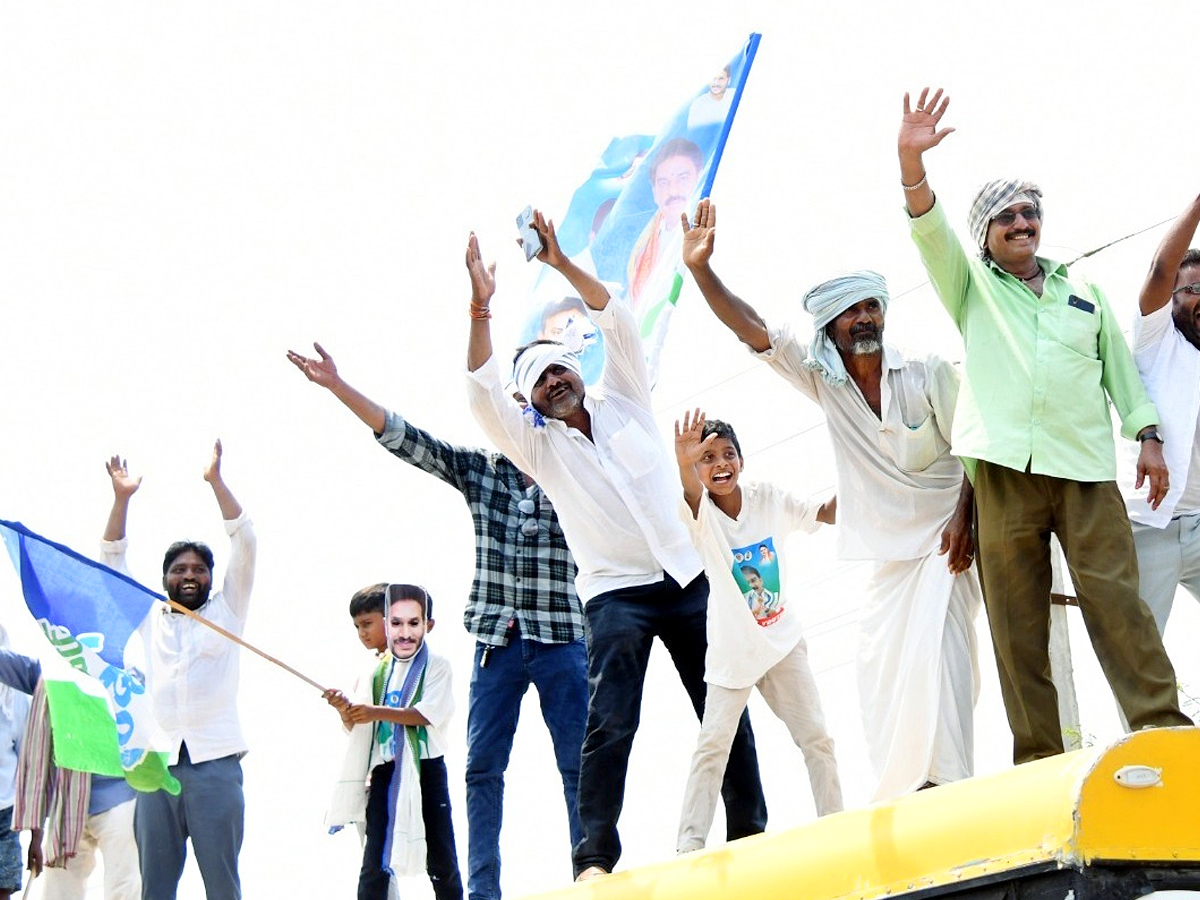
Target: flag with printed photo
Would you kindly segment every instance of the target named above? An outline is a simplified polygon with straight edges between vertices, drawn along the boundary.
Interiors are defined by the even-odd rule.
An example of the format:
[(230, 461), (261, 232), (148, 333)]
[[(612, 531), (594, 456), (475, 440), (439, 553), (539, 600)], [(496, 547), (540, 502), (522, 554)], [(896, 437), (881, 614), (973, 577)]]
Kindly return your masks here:
[[(709, 196), (761, 36), (753, 33), (738, 53), (726, 65), (716, 65), (707, 84), (691, 95), (655, 136), (635, 135), (613, 139), (590, 177), (576, 191), (556, 231), (564, 253), (608, 285), (613, 295), (628, 303), (637, 317), (652, 381), (656, 378), (659, 356), (683, 283), (681, 214), (691, 212), (699, 200)], [(522, 344), (542, 337), (560, 341), (579, 353), (585, 383), (595, 383), (603, 369), (604, 344), (583, 303), (554, 272), (542, 271), (531, 290), (530, 311), (521, 334)]]
[(56, 766), (124, 778), (137, 790), (179, 792), (179, 783), (169, 774), (166, 741), (153, 716), (141, 674), (126, 667), (125, 651), (128, 640), (163, 597), (128, 577), (34, 533), (18, 523), (0, 520), (0, 531), (19, 576), (26, 605), (49, 642), (73, 672), (62, 679), (47, 669), (45, 675)]

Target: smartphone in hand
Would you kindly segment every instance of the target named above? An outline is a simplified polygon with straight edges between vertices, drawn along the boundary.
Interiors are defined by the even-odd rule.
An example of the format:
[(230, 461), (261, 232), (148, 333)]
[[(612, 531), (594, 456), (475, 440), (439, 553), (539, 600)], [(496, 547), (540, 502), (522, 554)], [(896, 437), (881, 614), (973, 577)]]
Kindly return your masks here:
[(539, 234), (533, 225), (533, 211), (532, 206), (527, 206), (516, 219), (517, 226), (527, 261), (531, 261), (543, 250), (544, 246)]

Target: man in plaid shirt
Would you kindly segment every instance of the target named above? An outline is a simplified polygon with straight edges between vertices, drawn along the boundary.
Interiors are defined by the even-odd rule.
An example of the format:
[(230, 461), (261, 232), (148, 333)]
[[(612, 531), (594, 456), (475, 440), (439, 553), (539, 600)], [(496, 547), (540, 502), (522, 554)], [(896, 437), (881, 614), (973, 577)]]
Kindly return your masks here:
[(476, 529), (476, 570), (471, 596), (464, 611), (464, 625), (477, 641), (470, 686), (467, 737), (468, 892), (470, 900), (499, 900), (499, 837), (502, 814), (503, 775), (508, 763), (522, 698), (531, 683), (536, 687), (563, 783), (572, 847), (582, 838), (576, 806), (579, 768), (587, 711), (587, 666), (582, 609), (574, 585), (576, 568), (552, 505), (532, 479), (502, 454), (443, 442), (361, 394), (340, 377), (333, 359), (316, 343), (319, 360), (288, 352), (288, 358), (313, 382), (328, 389), (373, 430), (379, 443), (399, 458), (443, 480), (464, 495)]

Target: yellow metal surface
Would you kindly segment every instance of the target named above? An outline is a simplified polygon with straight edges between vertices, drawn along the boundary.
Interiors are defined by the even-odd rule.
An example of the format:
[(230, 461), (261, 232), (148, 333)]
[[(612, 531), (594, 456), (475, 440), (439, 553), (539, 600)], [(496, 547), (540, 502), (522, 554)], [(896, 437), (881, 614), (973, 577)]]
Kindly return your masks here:
[[(839, 813), (783, 833), (762, 835), (658, 864), (613, 874), (542, 896), (567, 900), (700, 900), (707, 898), (752, 897), (759, 900), (861, 900), (899, 896), (913, 890), (957, 883), (1038, 863), (1070, 865), (1093, 860), (1200, 860), (1200, 817), (1195, 814), (1200, 791), (1200, 730), (1168, 729), (1131, 735), (1109, 749), (1091, 748), (1028, 764), (993, 776), (969, 780), (918, 793), (892, 803)], [(1119, 785), (1113, 775), (1129, 764), (1163, 769), (1162, 786), (1136, 789)]]
[[(1111, 747), (1097, 760), (1085, 780), (1080, 791), (1076, 849), (1083, 860), (1200, 861), (1200, 728), (1146, 730)], [(1139, 788), (1122, 787), (1115, 779), (1116, 772), (1126, 766), (1142, 766), (1163, 770), (1158, 786)]]

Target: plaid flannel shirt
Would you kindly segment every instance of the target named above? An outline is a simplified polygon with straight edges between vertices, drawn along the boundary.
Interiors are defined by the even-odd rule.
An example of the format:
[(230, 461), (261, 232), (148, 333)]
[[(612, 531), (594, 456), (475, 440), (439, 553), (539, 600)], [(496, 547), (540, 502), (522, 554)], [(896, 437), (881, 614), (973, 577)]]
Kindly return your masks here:
[[(566, 643), (584, 636), (583, 612), (574, 587), (576, 569), (554, 509), (539, 487), (531, 493), (537, 509), (527, 516), (517, 505), (527, 497), (522, 472), (503, 454), (449, 444), (412, 425), (398, 414), (388, 410), (384, 432), (376, 436), (379, 443), (397, 457), (453, 486), (464, 496), (473, 518), (476, 544), (476, 566), (470, 601), (464, 611), (464, 627), (480, 641), (490, 645), (506, 645), (509, 623), (515, 620), (523, 637), (541, 643)], [(527, 536), (521, 527), (529, 520), (537, 521), (537, 532)]]

